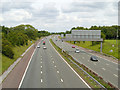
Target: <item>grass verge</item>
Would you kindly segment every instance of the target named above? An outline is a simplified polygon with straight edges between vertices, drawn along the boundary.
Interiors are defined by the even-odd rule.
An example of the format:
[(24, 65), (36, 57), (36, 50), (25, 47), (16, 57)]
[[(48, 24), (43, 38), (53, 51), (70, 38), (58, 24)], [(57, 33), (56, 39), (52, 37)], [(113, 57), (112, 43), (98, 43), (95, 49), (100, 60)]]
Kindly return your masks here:
[[(62, 53), (62, 51), (52, 40), (51, 38), (50, 41), (54, 47), (61, 55), (67, 62), (80, 76), (93, 88), (100, 88), (102, 87), (98, 84), (92, 79), (82, 71), (79, 67), (81, 67), (83, 69), (90, 75), (95, 79), (106, 88), (109, 90), (110, 89), (117, 88), (110, 83), (105, 81), (104, 81), (102, 77), (99, 76), (91, 70), (86, 67), (86, 66), (75, 61), (71, 56), (66, 53), (68, 52), (63, 51)], [(78, 66), (75, 65), (76, 63), (77, 65)]]
[(50, 41), (51, 43), (54, 47), (59, 53), (67, 62), (81, 77), (93, 88), (101, 88), (101, 86), (96, 84), (93, 80), (90, 79), (90, 77), (87, 77), (82, 70), (81, 70), (74, 64), (70, 61), (66, 55), (65, 56), (63, 52), (62, 54), (62, 51), (59, 47), (58, 48), (52, 40), (51, 38)]
[[(14, 53), (14, 59), (11, 59), (2, 54), (2, 62), (1, 60), (2, 65), (1, 63), (2, 67), (0, 67), (0, 70), (3, 70), (0, 72), (0, 75), (6, 70), (8, 69), (10, 65), (14, 63), (19, 57), (23, 57), (21, 55), (25, 52), (28, 47), (29, 47), (34, 43), (35, 43), (36, 40), (32, 40), (32, 44), (31, 41), (28, 41), (28, 45), (20, 46), (16, 46), (12, 48)], [(37, 39), (38, 41), (38, 38)], [(1, 68), (2, 68), (3, 69), (1, 69)]]

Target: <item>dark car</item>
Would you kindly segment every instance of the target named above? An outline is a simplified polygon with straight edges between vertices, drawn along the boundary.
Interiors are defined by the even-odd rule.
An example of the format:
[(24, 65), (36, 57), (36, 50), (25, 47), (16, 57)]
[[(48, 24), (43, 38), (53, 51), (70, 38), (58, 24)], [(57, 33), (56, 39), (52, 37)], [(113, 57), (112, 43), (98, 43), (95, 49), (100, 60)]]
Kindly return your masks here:
[(91, 55), (90, 60), (94, 61), (98, 61), (98, 58), (96, 56), (92, 56)]

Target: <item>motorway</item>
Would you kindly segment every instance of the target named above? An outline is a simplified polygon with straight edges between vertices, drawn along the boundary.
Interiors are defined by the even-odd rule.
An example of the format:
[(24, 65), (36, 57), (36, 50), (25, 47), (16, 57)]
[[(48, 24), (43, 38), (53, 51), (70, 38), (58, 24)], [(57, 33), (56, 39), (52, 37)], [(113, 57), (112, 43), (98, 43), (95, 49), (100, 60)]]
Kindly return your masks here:
[[(100, 76), (102, 76), (105, 81), (109, 81), (110, 82), (117, 87), (118, 87), (118, 73), (119, 69), (118, 68), (118, 64), (116, 63), (114, 63), (108, 60), (104, 59), (100, 57), (98, 57), (99, 61), (97, 62), (90, 61), (90, 56), (93, 55), (82, 50), (80, 50), (80, 53), (75, 53), (75, 48), (72, 48), (72, 45), (65, 42), (63, 42), (60, 40), (59, 40), (57, 36), (53, 37), (52, 39), (56, 45), (62, 48), (64, 48), (62, 49), (66, 51), (79, 62), (82, 64), (86, 65), (87, 67), (95, 72)], [(78, 48), (80, 49), (79, 46)]]
[(28, 64), (28, 69), (26, 69), (26, 72), (23, 77), (23, 81), (21, 81), (20, 88), (90, 88), (88, 84), (75, 73), (70, 67), (59, 55), (51, 45), (49, 41), (49, 38), (45, 39), (45, 40), (47, 49), (43, 49), (43, 47), (42, 43), (39, 43), (40, 48), (36, 48), (36, 49), (31, 59), (31, 61), (29, 65)]

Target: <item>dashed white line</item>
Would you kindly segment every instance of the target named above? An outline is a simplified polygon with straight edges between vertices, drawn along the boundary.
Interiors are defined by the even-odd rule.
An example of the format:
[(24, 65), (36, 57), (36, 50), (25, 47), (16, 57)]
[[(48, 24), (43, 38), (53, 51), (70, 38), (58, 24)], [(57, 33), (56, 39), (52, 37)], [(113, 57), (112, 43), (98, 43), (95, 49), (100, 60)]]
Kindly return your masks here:
[(105, 70), (107, 69), (103, 68), (101, 69)]
[(63, 82), (63, 79), (61, 79), (61, 82)]
[(54, 61), (53, 62), (54, 64)]
[(41, 81), (42, 82), (43, 82), (42, 78)]
[(56, 72), (59, 73), (59, 71)]
[(66, 62), (63, 58), (52, 45), (50, 42), (49, 40), (49, 42), (50, 44), (57, 53), (63, 60), (73, 71), (86, 85), (88, 85), (86, 86), (92, 90), (90, 86), (83, 80), (73, 68)]
[(41, 73), (42, 75), (42, 70)]
[(41, 63), (42, 63), (42, 62), (41, 61)]
[(83, 57), (82, 57), (83, 59), (85, 58)]
[(54, 67), (56, 67), (55, 65)]
[(114, 74), (113, 75), (117, 77), (119, 76), (115, 74)]
[(41, 59), (42, 61), (42, 58)]
[(42, 69), (42, 66), (41, 67)]

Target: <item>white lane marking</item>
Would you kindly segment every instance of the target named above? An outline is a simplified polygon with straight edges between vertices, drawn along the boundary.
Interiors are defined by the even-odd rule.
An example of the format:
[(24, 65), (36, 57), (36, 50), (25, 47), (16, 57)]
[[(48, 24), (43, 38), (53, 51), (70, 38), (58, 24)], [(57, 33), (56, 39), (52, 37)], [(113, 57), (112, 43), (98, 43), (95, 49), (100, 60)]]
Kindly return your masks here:
[(82, 57), (83, 59), (85, 58), (83, 57)]
[(83, 80), (73, 68), (68, 64), (65, 60), (56, 50), (52, 45), (50, 42), (49, 40), (49, 42), (50, 44), (57, 53), (63, 60), (70, 68), (79, 78), (80, 79), (84, 82), (86, 86), (92, 90), (90, 86)]
[(42, 78), (41, 80), (41, 84), (43, 82)]
[[(27, 66), (24, 73), (20, 83), (18, 89), (19, 90), (25, 77), (26, 73), (31, 62), (33, 56), (35, 52), (36, 48), (35, 48), (33, 53), (32, 54)], [(38, 46), (38, 45), (37, 44), (37, 46)]]
[(42, 69), (42, 66), (41, 67)]
[(114, 74), (113, 75), (117, 77), (119, 76), (115, 74)]
[(88, 61), (89, 63), (89, 60)]
[(56, 72), (59, 73), (59, 71)]
[(55, 65), (54, 67), (56, 67)]
[(61, 79), (61, 82), (63, 82), (63, 79)]
[(52, 56), (51, 57), (52, 59)]
[(105, 70), (107, 69), (103, 68), (101, 69)]
[(42, 70), (41, 73), (42, 75)]
[(110, 64), (105, 64), (108, 65)]
[[(100, 56), (96, 55), (96, 56), (109, 62), (116, 64), (118, 64), (118, 63), (108, 60)], [(94, 54), (86, 52), (87, 51), (81, 50), (91, 55), (95, 55)], [(70, 43), (69, 42), (69, 44), (70, 44)], [(76, 46), (76, 45), (75, 44), (75, 46)], [(80, 48), (80, 47), (79, 46), (79, 48)]]
[(54, 64), (54, 61), (53, 62)]
[(42, 61), (41, 62), (42, 64)]
[(41, 57), (42, 59), (42, 56)]
[(42, 61), (42, 58), (41, 59)]

